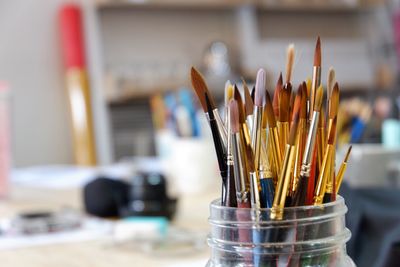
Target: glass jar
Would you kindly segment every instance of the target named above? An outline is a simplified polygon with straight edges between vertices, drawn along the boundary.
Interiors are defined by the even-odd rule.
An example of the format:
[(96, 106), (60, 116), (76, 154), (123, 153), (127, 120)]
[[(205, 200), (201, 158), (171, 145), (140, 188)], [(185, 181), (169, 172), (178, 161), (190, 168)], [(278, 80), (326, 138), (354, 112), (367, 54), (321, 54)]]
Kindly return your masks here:
[(345, 225), (345, 215), (347, 208), (343, 198), (338, 196), (336, 201), (319, 206), (309, 206), (285, 208), (283, 219), (278, 221), (269, 220), (271, 209), (263, 209), (231, 208), (221, 206), (219, 200), (213, 201), (210, 206), (210, 215), (209, 222), (211, 226), (211, 232), (207, 242), (211, 248), (211, 257), (206, 266), (211, 267), (230, 266), (228, 267), (267, 266), (276, 267), (280, 266), (313, 267), (351, 267), (356, 266), (346, 252), (346, 243), (350, 238), (351, 234)]

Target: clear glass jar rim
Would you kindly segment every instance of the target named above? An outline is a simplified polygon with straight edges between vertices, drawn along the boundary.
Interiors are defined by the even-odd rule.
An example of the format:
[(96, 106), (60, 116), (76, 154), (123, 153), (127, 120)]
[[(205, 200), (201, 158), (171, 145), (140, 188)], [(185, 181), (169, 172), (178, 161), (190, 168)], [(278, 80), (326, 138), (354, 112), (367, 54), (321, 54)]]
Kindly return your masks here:
[[(338, 195), (336, 201), (327, 203), (325, 204), (314, 206), (316, 205), (312, 205), (293, 207), (285, 207), (284, 210), (286, 212), (307, 211), (305, 210), (323, 209), (335, 206), (345, 205), (344, 199), (342, 196)], [(214, 199), (216, 200), (212, 201), (210, 205), (213, 210), (221, 210), (228, 211), (230, 210), (235, 211), (239, 208), (236, 207), (231, 207), (221, 206), (220, 203), (220, 199)], [(257, 210), (263, 212), (261, 211), (267, 212), (271, 211), (271, 208), (262, 208)], [(240, 208), (240, 209), (244, 211), (246, 211), (244, 210), (251, 211), (256, 209), (250, 208)]]

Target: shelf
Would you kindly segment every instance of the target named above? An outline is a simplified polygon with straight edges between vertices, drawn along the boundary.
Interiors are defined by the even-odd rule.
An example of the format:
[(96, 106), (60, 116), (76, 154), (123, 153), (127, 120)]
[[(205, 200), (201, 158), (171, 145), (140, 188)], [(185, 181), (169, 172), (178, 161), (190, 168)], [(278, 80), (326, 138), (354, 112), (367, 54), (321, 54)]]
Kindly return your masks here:
[(306, 0), (190, 0), (192, 1), (186, 0), (95, 0), (96, 6), (100, 8), (114, 8), (125, 7), (148, 8), (159, 8), (182, 9), (188, 8), (211, 9), (230, 9), (248, 5), (253, 6), (262, 11), (287, 11), (316, 12), (314, 11), (321, 12), (356, 11), (361, 10), (378, 5), (384, 4), (384, 0), (332, 0), (328, 1)]

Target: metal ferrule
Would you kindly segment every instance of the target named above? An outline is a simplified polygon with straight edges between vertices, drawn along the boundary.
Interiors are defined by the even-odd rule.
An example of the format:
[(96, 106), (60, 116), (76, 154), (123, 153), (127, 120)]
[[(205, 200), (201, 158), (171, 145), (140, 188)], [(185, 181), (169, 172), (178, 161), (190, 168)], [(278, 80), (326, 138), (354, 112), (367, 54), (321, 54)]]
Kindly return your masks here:
[(235, 185), (237, 194), (241, 194), (246, 191), (245, 176), (245, 170), (243, 165), (243, 161), (241, 155), (242, 155), (240, 145), (240, 134), (238, 133), (234, 133), (236, 134), (232, 134), (232, 143), (234, 162), (237, 164), (234, 164), (235, 176)]
[(217, 109), (213, 109), (215, 110), (212, 110), (214, 116), (218, 127), (218, 131), (221, 139), (223, 143), (225, 149), (227, 148), (228, 140), (227, 141), (228, 137), (227, 131), (224, 125)]
[(261, 146), (261, 130), (262, 116), (263, 112), (262, 107), (255, 106), (254, 109), (252, 133), (251, 138), (252, 136), (252, 148), (254, 152), (254, 159), (255, 167), (257, 170), (260, 162)]
[(256, 172), (250, 172), (250, 186), (251, 200), (251, 204), (252, 208), (257, 209), (261, 208), (260, 204), (259, 185), (259, 184)]
[(310, 171), (311, 159), (315, 145), (316, 137), (318, 126), (318, 124), (319, 112), (314, 111), (307, 138), (303, 156), (301, 169), (300, 171), (300, 175), (303, 176), (309, 177), (310, 175)]
[(336, 187), (335, 185), (336, 190), (336, 194), (338, 194), (339, 190), (343, 180), (343, 177), (347, 167), (347, 163), (345, 162), (343, 162), (340, 167), (336, 176)]
[(269, 163), (265, 145), (265, 143), (261, 143), (261, 157), (259, 166), (258, 170), (260, 179), (271, 178), (273, 178), (273, 174)]
[(246, 123), (248, 127), (249, 131), (249, 133), (252, 133), (253, 121), (253, 115), (248, 115), (246, 118)]
[(270, 218), (273, 220), (283, 220), (283, 212), (284, 208), (289, 187), (290, 181), (291, 172), (295, 158), (295, 146), (290, 146), (292, 145), (287, 144), (285, 148), (285, 158), (283, 163), (283, 167), (279, 178), (275, 193), (273, 204), (271, 211)]

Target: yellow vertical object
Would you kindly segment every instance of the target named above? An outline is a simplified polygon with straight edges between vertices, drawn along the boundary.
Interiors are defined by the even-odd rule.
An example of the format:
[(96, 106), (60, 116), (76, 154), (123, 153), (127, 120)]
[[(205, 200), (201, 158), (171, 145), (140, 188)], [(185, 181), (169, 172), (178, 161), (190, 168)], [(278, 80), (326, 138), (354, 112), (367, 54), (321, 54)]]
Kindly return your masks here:
[(71, 119), (74, 153), (75, 162), (77, 165), (88, 166), (96, 165), (96, 153), (94, 136), (91, 103), (90, 90), (86, 73), (84, 70), (77, 68), (72, 68), (67, 71), (66, 78), (67, 88), (67, 92), (69, 103)]

